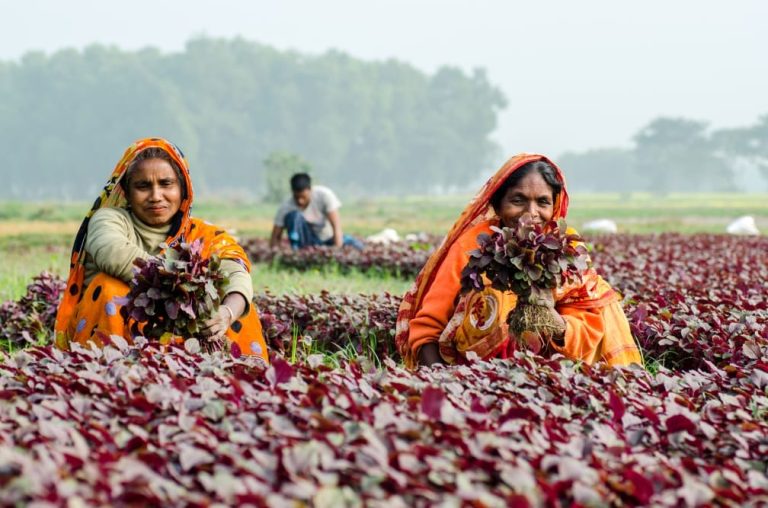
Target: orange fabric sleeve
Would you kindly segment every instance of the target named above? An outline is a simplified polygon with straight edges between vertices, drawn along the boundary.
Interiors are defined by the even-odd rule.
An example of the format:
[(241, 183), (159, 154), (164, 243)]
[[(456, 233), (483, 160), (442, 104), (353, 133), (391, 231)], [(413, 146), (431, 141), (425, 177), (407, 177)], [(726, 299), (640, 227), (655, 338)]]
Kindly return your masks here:
[(468, 253), (477, 247), (477, 236), (483, 232), (490, 232), (489, 226), (490, 222), (485, 221), (470, 229), (460, 237), (449, 250), (441, 265), (436, 271), (434, 279), (424, 296), (420, 308), (410, 323), (408, 344), (416, 357), (422, 345), (432, 342), (436, 343), (454, 313), (457, 296), (461, 287), (460, 277), (469, 257)]

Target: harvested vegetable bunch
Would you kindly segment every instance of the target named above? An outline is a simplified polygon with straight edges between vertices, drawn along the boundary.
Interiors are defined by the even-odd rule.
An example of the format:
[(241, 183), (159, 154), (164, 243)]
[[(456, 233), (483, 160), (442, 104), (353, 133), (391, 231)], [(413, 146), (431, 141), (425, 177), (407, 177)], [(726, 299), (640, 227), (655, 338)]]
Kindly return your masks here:
[[(165, 248), (162, 256), (136, 260), (129, 294), (121, 300), (123, 316), (142, 324), (142, 335), (166, 343), (175, 338), (199, 338), (201, 325), (216, 312), (223, 299), (223, 288), (226, 280), (220, 269), (220, 259), (215, 254), (207, 258), (202, 256), (202, 239), (191, 243), (181, 243), (171, 248)], [(204, 350), (219, 350), (223, 346), (222, 342), (205, 339), (201, 341)]]
[(521, 345), (538, 353), (545, 349), (550, 340), (562, 338), (565, 326), (554, 317), (552, 292), (555, 288), (581, 279), (581, 273), (589, 267), (589, 258), (581, 237), (574, 233), (568, 233), (565, 220), (551, 221), (545, 224), (537, 224), (527, 215), (520, 218), (514, 227), (492, 227), (493, 234), (484, 233), (478, 236), (478, 249), (471, 251), (468, 263), (461, 273), (462, 293), (485, 288), (487, 279), (495, 290), (514, 292), (518, 298), (516, 307), (507, 317), (510, 333)]

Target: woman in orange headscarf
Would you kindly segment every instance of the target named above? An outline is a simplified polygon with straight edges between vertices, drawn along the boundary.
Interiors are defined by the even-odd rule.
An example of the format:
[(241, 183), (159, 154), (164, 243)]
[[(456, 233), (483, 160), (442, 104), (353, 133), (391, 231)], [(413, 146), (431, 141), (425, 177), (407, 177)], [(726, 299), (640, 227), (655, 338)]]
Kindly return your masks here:
[(267, 349), (258, 315), (251, 303), (253, 291), (250, 273), (250, 264), (244, 251), (231, 236), (222, 229), (190, 216), (193, 197), (193, 189), (187, 162), (180, 150), (170, 142), (158, 137), (138, 140), (126, 150), (99, 197), (82, 223), (74, 243), (66, 292), (58, 310), (55, 326), (56, 346), (68, 350), (70, 343), (102, 345), (105, 338), (115, 334), (130, 339), (140, 334), (142, 324), (125, 320), (114, 297), (127, 296), (135, 259), (162, 255), (163, 244), (172, 247), (179, 243), (203, 240), (203, 256), (217, 255), (221, 260), (221, 269), (227, 281), (223, 291), (225, 296), (217, 312), (201, 326), (202, 335), (210, 338), (227, 337), (242, 354), (254, 355), (268, 361)]
[[(526, 213), (536, 222), (544, 223), (566, 217), (568, 198), (564, 177), (559, 168), (543, 155), (521, 154), (510, 159), (483, 187), (463, 212), (439, 248), (430, 258), (401, 304), (397, 320), (396, 343), (407, 367), (414, 368), (418, 365), (465, 362), (469, 352), (483, 359), (510, 357), (516, 347), (516, 337), (510, 337), (506, 318), (516, 304), (516, 294), (496, 290), (491, 287), (461, 295), (460, 275), (469, 258), (468, 253), (477, 247), (477, 238), (480, 233), (491, 233), (491, 226), (512, 226)], [(570, 358), (591, 363), (602, 360), (611, 365), (643, 364), (642, 356), (632, 336), (618, 294), (590, 267), (583, 273), (581, 282), (552, 290), (551, 299), (542, 303), (549, 306), (554, 317), (562, 326), (560, 336), (544, 337), (544, 347), (560, 353)]]

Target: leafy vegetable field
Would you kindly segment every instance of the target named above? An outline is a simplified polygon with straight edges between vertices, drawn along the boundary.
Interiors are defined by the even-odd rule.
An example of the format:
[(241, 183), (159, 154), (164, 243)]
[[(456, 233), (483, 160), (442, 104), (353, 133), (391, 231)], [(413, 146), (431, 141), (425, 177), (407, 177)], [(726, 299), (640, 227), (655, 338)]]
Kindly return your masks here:
[(294, 251), (285, 245), (277, 249), (270, 248), (268, 240), (259, 238), (244, 240), (243, 245), (252, 261), (273, 263), (281, 267), (305, 270), (335, 266), (342, 270), (354, 270), (412, 278), (416, 276), (442, 238), (434, 235), (423, 235), (419, 241), (406, 242), (402, 241), (389, 244), (367, 244), (363, 250), (352, 248), (313, 247)]
[(293, 502), (317, 506), (563, 506), (567, 505), (758, 506), (768, 502), (768, 237), (651, 235), (592, 237), (594, 266), (622, 293), (633, 332), (643, 348), (649, 370), (605, 368), (518, 353), (515, 359), (409, 372), (400, 367), (390, 344), (400, 297), (391, 295), (258, 296), (256, 300), (275, 358), (267, 369), (249, 359), (197, 352), (193, 344), (163, 352), (140, 340), (132, 346), (117, 338), (103, 350), (65, 353), (29, 343), (44, 342), (62, 284), (51, 276), (36, 279), (23, 299), (0, 306), (0, 334), (14, 352), (0, 362), (0, 496), (5, 504), (49, 503), (210, 505), (214, 503), (286, 506)]

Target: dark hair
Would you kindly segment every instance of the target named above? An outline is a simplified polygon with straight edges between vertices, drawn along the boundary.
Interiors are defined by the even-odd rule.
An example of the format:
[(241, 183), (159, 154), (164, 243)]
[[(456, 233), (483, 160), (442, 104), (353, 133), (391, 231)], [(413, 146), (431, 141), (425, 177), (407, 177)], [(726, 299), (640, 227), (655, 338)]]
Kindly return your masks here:
[(290, 182), (292, 192), (300, 192), (311, 188), (311, 180), (310, 176), (306, 173), (296, 173), (291, 177)]
[(150, 147), (138, 153), (131, 163), (120, 181), (120, 186), (123, 188), (124, 192), (128, 192), (129, 178), (132, 172), (138, 167), (141, 162), (152, 159), (160, 159), (169, 163), (173, 169), (179, 182), (182, 192), (182, 199), (187, 199), (187, 194), (186, 181), (176, 161), (163, 149), (156, 147)]
[(563, 185), (557, 178), (556, 172), (553, 166), (549, 163), (542, 160), (527, 163), (512, 173), (500, 187), (493, 194), (490, 201), (495, 210), (498, 210), (504, 197), (509, 189), (518, 185), (525, 176), (534, 171), (539, 173), (552, 190), (553, 195), (553, 199), (556, 199), (562, 189)]

